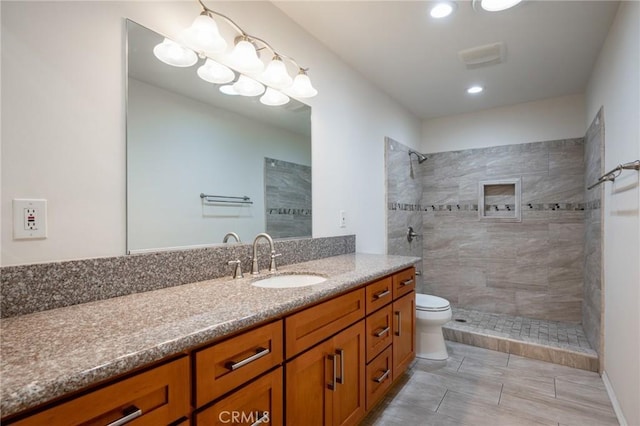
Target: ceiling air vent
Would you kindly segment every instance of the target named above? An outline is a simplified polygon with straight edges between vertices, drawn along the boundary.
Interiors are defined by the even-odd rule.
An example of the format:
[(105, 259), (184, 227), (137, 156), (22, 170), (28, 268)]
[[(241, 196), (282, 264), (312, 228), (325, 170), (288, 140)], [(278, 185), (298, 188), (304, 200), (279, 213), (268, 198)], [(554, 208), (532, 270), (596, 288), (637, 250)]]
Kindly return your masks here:
[(462, 63), (464, 63), (468, 70), (486, 66), (499, 64), (505, 61), (506, 47), (503, 42), (496, 42), (498, 43), (493, 43), (459, 51), (458, 55)]

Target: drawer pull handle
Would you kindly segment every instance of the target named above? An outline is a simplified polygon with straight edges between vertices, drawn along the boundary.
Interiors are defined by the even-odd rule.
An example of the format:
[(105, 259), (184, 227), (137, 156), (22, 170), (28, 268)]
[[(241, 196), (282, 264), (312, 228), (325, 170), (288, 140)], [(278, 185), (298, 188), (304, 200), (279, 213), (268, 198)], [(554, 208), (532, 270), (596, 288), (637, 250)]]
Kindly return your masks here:
[(344, 376), (345, 372), (344, 367), (344, 350), (340, 349), (337, 349), (335, 354), (340, 356), (340, 377), (336, 380), (338, 384), (343, 384), (345, 383)]
[(331, 354), (327, 356), (332, 362), (332, 368), (333, 374), (332, 383), (328, 384), (328, 388), (333, 391), (336, 391), (337, 381), (337, 373), (336, 360), (336, 356)]
[(401, 336), (401, 313), (400, 311), (396, 311), (395, 314), (397, 316), (398, 320), (397, 319), (398, 326), (397, 333), (396, 331), (396, 336)]
[(263, 423), (268, 423), (269, 413), (267, 412), (266, 411), (264, 415), (255, 421), (251, 426), (258, 426), (262, 424)]
[(132, 406), (122, 411), (126, 414), (119, 419), (113, 422), (108, 424), (107, 426), (121, 426), (129, 422), (138, 417), (142, 416), (142, 410), (134, 406)]
[(390, 291), (387, 289), (379, 293), (375, 294), (374, 295), (374, 299), (377, 300), (390, 294)]
[(376, 333), (374, 333), (375, 337), (379, 337), (378, 338), (382, 337), (382, 336), (390, 331), (390, 326), (387, 326), (387, 327)]
[(260, 358), (265, 356), (270, 353), (270, 348), (262, 348), (260, 347), (256, 349), (256, 354), (253, 355), (243, 360), (236, 362), (231, 361), (226, 363), (226, 368), (230, 369), (230, 370), (234, 371)]
[(383, 382), (389, 375), (391, 371), (390, 369), (387, 369), (380, 377), (376, 378), (373, 379), (374, 382), (379, 383)]
[(400, 283), (401, 286), (405, 286), (410, 285), (415, 281), (412, 279), (407, 279), (409, 280), (405, 280)]

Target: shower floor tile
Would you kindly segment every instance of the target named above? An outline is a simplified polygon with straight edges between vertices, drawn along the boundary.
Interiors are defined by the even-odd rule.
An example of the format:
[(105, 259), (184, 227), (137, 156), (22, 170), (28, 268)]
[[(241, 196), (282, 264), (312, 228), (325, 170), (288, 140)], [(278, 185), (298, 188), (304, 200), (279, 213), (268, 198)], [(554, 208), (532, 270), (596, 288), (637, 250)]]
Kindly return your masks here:
[(504, 352), (589, 370), (597, 371), (598, 367), (597, 353), (590, 347), (581, 324), (577, 324), (543, 320), (485, 312), (469, 309), (453, 307), (453, 320), (446, 324), (443, 329), (446, 339)]

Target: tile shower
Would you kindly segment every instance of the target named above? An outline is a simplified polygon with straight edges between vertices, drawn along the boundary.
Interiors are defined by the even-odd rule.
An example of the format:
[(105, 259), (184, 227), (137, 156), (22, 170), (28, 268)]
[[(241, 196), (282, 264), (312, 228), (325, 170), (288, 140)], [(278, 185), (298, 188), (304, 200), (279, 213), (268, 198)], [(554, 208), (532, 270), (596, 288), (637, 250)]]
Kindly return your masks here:
[[(601, 281), (600, 218), (601, 190), (586, 191), (586, 186), (601, 174), (602, 122), (600, 112), (584, 138), (540, 142), (428, 154), (429, 158), (423, 165), (409, 158), (408, 147), (388, 138), (386, 144), (388, 253), (422, 256), (420, 291), (446, 298), (452, 303), (455, 320), (445, 326), (445, 336), (450, 339), (553, 361), (567, 356), (548, 352), (545, 348), (551, 347), (586, 356), (587, 360), (563, 362), (589, 369), (597, 369), (597, 354), (600, 350)], [(479, 220), (479, 182), (517, 180), (521, 186), (521, 221)], [(513, 215), (514, 203), (501, 196), (487, 197), (485, 209), (497, 218)], [(407, 226), (412, 226), (421, 237), (409, 244), (406, 238)], [(525, 349), (520, 342), (526, 342), (534, 346)]]

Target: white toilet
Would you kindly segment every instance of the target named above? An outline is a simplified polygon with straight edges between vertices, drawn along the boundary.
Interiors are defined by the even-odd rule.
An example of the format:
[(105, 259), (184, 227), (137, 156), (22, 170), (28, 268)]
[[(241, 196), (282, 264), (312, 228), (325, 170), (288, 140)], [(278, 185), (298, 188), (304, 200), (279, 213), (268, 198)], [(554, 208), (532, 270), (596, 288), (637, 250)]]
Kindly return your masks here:
[(416, 357), (434, 360), (444, 360), (448, 358), (448, 354), (442, 330), (442, 326), (452, 319), (452, 311), (448, 300), (435, 296), (423, 294), (416, 294)]

